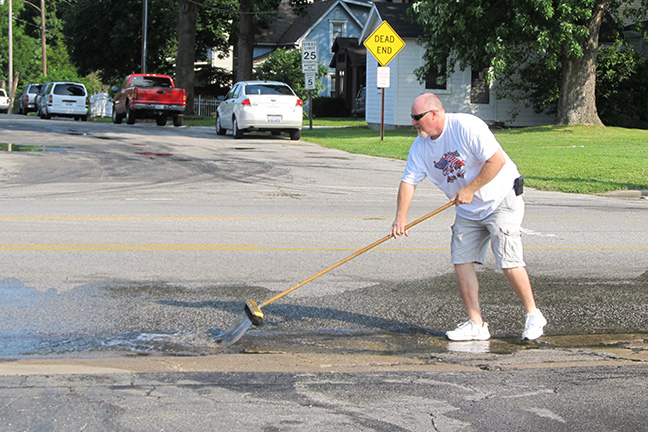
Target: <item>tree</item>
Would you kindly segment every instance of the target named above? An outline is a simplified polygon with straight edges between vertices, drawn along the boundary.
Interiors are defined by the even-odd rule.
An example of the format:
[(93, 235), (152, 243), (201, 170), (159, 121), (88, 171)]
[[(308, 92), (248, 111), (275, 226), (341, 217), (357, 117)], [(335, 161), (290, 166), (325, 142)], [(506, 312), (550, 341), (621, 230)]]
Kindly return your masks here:
[(207, 60), (207, 50), (219, 51), (224, 55), (229, 51), (229, 43), (227, 35), (231, 26), (231, 20), (232, 0), (213, 0), (208, 3), (202, 3), (200, 10), (197, 3), (187, 0), (179, 0), (179, 17), (177, 27), (177, 39), (178, 47), (176, 59), (176, 84), (187, 91), (187, 114), (193, 114), (194, 87), (195, 81), (195, 60)]
[(196, 39), (198, 11), (196, 4), (187, 0), (179, 0), (179, 18), (177, 27), (178, 43), (178, 50), (176, 58), (176, 85), (185, 88), (187, 92), (187, 101), (186, 114), (193, 115), (194, 83), (194, 70), (196, 47), (195, 41)]
[(597, 100), (600, 117), (605, 124), (626, 127), (648, 127), (648, 60), (631, 47), (624, 46), (618, 42), (599, 51), (597, 66)]
[(235, 81), (250, 80), (253, 76), (253, 61), (254, 39), (255, 34), (260, 28), (264, 28), (274, 17), (281, 0), (239, 0), (239, 7), (238, 26), (233, 28), (232, 36), (235, 41), (236, 64), (235, 67)]
[[(55, 80), (78, 81), (83, 82), (89, 90), (97, 88), (93, 80), (89, 77), (80, 77), (76, 67), (71, 60), (61, 31), (62, 23), (60, 16), (62, 5), (66, 4), (63, 0), (50, 0), (46, 3), (47, 53), (48, 73), (47, 77), (43, 76), (42, 63), (41, 34), (40, 29), (41, 23), (39, 10), (27, 6), (21, 1), (14, 1), (12, 6), (14, 15), (13, 30), (13, 72), (18, 74), (17, 89), (21, 88), (28, 83), (42, 82)], [(0, 79), (6, 79), (8, 68), (8, 60), (6, 54), (8, 50), (8, 38), (0, 38)], [(0, 22), (0, 34), (7, 34), (7, 20), (3, 18)], [(5, 18), (8, 6), (6, 1), (0, 9)]]
[[(272, 80), (281, 81), (287, 83), (302, 100), (306, 100), (309, 91), (304, 88), (304, 75), (302, 71), (302, 58), (301, 51), (296, 49), (291, 49), (279, 48), (271, 53), (267, 59), (256, 68), (255, 73), (256, 78), (262, 80)], [(328, 70), (323, 64), (318, 65), (317, 83), (314, 92), (316, 95), (325, 88), (320, 79), (326, 75)]]
[[(97, 1), (93, 0), (77, 0), (68, 4), (63, 13), (65, 41), (69, 49), (71, 58), (77, 66), (81, 74), (89, 74), (98, 71), (103, 81), (109, 83), (120, 83), (127, 74), (141, 71), (142, 23), (142, 1), (120, 0)], [(177, 0), (155, 0), (155, 7), (149, 7), (147, 33), (147, 71), (172, 74), (177, 48), (176, 27), (178, 19)]]
[[(560, 124), (602, 124), (596, 109), (596, 66), (600, 29), (604, 19), (620, 23), (625, 18), (638, 23), (648, 15), (648, 0), (423, 0), (410, 10), (411, 16), (424, 26), (424, 33), (418, 40), (426, 46), (425, 56), (426, 65), (417, 71), (419, 78), (424, 78), (429, 71), (442, 71), (449, 75), (457, 65), (462, 71), (468, 67), (479, 70), (489, 67), (489, 78), (511, 79), (515, 77), (527, 78), (539, 70), (558, 72), (560, 85), (556, 95), (547, 94), (547, 98), (555, 97), (557, 106), (556, 122)], [(522, 99), (539, 88), (527, 83), (520, 83), (518, 98)]]

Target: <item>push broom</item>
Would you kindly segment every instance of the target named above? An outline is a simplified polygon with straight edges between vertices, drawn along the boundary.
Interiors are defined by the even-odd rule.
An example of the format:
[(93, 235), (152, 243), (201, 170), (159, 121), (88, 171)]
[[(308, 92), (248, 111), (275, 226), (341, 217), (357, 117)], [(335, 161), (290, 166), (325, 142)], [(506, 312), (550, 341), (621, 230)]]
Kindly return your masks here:
[[(321, 276), (349, 261), (370, 250), (392, 238), (392, 235), (388, 235), (359, 250), (345, 258), (315, 274), (269, 299), (264, 302), (260, 305), (253, 300), (249, 299), (246, 302), (244, 308), (245, 315), (233, 326), (216, 337), (216, 341), (220, 346), (225, 347), (234, 344), (241, 338), (243, 334), (251, 325), (260, 326), (263, 324), (264, 315), (262, 308), (272, 303)], [(456, 204), (452, 201), (406, 225), (405, 229), (407, 230)]]

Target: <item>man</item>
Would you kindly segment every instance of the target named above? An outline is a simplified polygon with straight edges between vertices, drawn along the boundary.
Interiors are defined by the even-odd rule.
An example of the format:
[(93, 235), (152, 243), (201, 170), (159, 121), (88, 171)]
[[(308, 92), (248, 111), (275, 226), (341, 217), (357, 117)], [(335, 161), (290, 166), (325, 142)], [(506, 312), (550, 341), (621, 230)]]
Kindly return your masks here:
[(524, 213), (524, 202), (522, 196), (522, 180), (516, 166), (503, 150), (486, 124), (474, 115), (446, 113), (440, 100), (435, 94), (427, 93), (416, 98), (411, 107), (412, 122), (420, 135), (412, 144), (404, 174), (398, 192), (396, 216), (389, 233), (397, 238), (406, 234), (407, 214), (417, 184), (427, 177), (441, 189), (456, 206), (456, 218), (452, 228), (451, 255), (460, 291), (469, 319), (454, 330), (446, 332), (446, 336), (452, 341), (486, 340), (490, 338), (488, 324), (483, 322), (478, 295), (479, 286), (474, 263), (483, 264), (489, 244), (495, 256), (497, 266), (503, 270), (508, 282), (520, 299), (527, 313), (522, 337), (526, 340), (534, 340), (540, 337), (547, 322), (536, 305), (523, 257), (520, 229)]

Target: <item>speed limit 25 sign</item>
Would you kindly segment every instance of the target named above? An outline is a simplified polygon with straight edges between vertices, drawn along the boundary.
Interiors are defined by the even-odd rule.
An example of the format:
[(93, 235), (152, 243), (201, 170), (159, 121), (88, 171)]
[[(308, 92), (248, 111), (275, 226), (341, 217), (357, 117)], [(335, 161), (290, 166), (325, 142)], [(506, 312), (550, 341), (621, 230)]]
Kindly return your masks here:
[(306, 41), (306, 40), (302, 42), (302, 70), (304, 74), (316, 74), (319, 60), (318, 58), (317, 49), (318, 45), (317, 41)]

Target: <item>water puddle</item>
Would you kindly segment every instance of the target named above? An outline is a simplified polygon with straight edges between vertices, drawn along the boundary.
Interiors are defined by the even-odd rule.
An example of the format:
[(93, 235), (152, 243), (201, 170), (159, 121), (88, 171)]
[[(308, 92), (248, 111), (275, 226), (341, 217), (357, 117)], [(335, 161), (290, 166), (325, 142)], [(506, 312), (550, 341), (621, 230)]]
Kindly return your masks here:
[[(189, 288), (172, 284), (114, 281), (81, 285), (68, 291), (38, 290), (13, 277), (0, 280), (0, 357), (73, 355), (101, 355), (104, 351), (121, 355), (199, 355), (225, 353), (309, 353), (397, 355), (418, 358), (466, 359), (529, 355), (539, 351), (597, 351), (613, 357), (648, 362), (648, 335), (645, 331), (645, 310), (634, 305), (645, 303), (647, 275), (623, 281), (534, 279), (552, 320), (545, 335), (536, 342), (521, 342), (520, 313), (491, 314), (492, 329), (499, 329), (488, 342), (450, 342), (443, 333), (452, 323), (450, 313), (438, 313), (439, 308), (452, 301), (457, 302), (453, 275), (449, 274), (431, 280), (405, 286), (385, 284), (332, 297), (309, 297), (307, 304), (300, 298), (289, 299), (268, 309), (264, 325), (260, 327), (244, 327), (227, 335), (227, 329), (238, 328), (236, 317), (242, 315), (244, 298), (263, 298), (269, 295), (268, 288), (245, 285), (209, 285)], [(491, 273), (481, 273), (482, 279), (492, 292), (488, 304), (510, 302), (512, 293), (492, 288), (495, 282), (504, 287), (505, 281), (490, 281)], [(585, 309), (598, 312), (596, 321), (584, 322), (582, 314), (568, 313)], [(419, 299), (426, 307), (413, 307), (406, 302), (408, 298)], [(364, 302), (357, 299), (371, 299), (371, 308)], [(565, 287), (569, 288), (570, 296), (564, 297)], [(394, 298), (394, 292), (402, 293), (402, 298)]]
[(0, 143), (0, 151), (9, 152), (50, 152), (63, 153), (67, 150), (64, 148), (51, 146), (37, 145), (21, 145), (9, 143)]
[(86, 353), (107, 353), (145, 355), (161, 354), (182, 356), (191, 355), (201, 355), (219, 352), (219, 348), (210, 335), (193, 330), (175, 332), (130, 332), (118, 335), (105, 337), (83, 336), (57, 337), (44, 337), (20, 335), (0, 335), (0, 356), (5, 357), (68, 355)]

